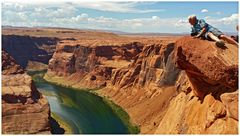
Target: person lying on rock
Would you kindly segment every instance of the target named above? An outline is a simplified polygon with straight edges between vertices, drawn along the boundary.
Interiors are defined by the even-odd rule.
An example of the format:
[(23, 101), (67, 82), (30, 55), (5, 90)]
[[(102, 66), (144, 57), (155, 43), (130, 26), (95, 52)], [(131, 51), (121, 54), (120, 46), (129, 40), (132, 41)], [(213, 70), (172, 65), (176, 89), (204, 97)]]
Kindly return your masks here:
[(238, 44), (238, 43), (230, 37), (229, 37), (224, 34), (219, 30), (218, 29), (213, 27), (207, 23), (202, 19), (196, 19), (198, 18), (194, 15), (192, 15), (188, 17), (189, 22), (192, 26), (192, 29), (191, 36), (194, 36), (196, 38), (204, 38), (206, 39), (215, 41), (217, 46), (221, 47), (225, 45), (226, 44), (222, 41), (224, 40), (231, 44), (239, 45)]

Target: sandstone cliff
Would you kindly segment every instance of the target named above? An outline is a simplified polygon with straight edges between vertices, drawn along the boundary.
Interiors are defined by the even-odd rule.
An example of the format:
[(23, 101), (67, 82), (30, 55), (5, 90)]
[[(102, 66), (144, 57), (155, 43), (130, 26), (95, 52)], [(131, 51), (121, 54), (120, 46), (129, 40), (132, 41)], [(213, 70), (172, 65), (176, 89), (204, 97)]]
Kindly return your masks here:
[(49, 59), (51, 58), (55, 50), (56, 45), (59, 40), (60, 39), (48, 37), (37, 37), (26, 35), (2, 35), (2, 50), (4, 50), (8, 52), (16, 61), (18, 64), (24, 68), (25, 68), (30, 60), (33, 61), (37, 61), (46, 64), (48, 64)]
[(20, 74), (24, 73), (24, 70), (20, 67), (22, 66), (17, 65), (14, 59), (4, 51), (2, 51), (2, 74), (5, 75), (11, 74), (15, 74), (22, 73)]
[(109, 45), (103, 46), (92, 46), (92, 47), (81, 45), (65, 45), (61, 46), (61, 45), (57, 46), (56, 52), (54, 54), (49, 63), (48, 71), (45, 77), (45, 79), (78, 88), (82, 88), (95, 89), (105, 87), (107, 83), (111, 78), (112, 70), (118, 67), (127, 66), (131, 61), (133, 57), (134, 57), (141, 51), (142, 47), (141, 43), (134, 42), (130, 43), (117, 46), (113, 46)]
[(113, 72), (112, 77), (111, 83), (105, 88), (101, 91), (101, 95), (107, 96), (108, 97), (121, 106), (128, 112), (133, 122), (139, 125), (141, 129), (141, 133), (154, 133), (161, 119), (164, 114), (164, 109), (166, 109), (169, 102), (177, 93), (174, 86), (179, 74), (180, 74), (180, 69), (177, 68), (174, 63), (174, 43), (160, 43), (146, 44), (141, 52), (135, 57), (133, 62), (128, 67), (117, 69)]
[(224, 49), (218, 48), (211, 42), (185, 37), (172, 44), (159, 45), (157, 44), (144, 46), (143, 50), (129, 67), (118, 69), (112, 74), (112, 84), (102, 90), (101, 94), (107, 96), (125, 109), (130, 114), (132, 121), (140, 125), (141, 133), (172, 134), (237, 134), (238, 132), (238, 71), (238, 49), (233, 45), (227, 44)]
[(16, 64), (15, 60), (4, 51), (2, 51), (2, 134), (32, 134), (41, 133), (48, 134), (55, 131), (51, 129), (50, 119), (54, 123), (50, 116), (50, 110), (48, 102), (46, 98), (42, 94), (38, 92), (30, 76), (27, 75), (20, 66)]
[(87, 46), (80, 44), (58, 46), (52, 58), (49, 62), (49, 67), (45, 78), (58, 83), (78, 88), (86, 88), (90, 89), (103, 88), (97, 92), (101, 95), (107, 97), (125, 109), (129, 114), (133, 122), (139, 125), (142, 133), (171, 134), (238, 134), (238, 128), (238, 49), (233, 45), (228, 44), (223, 48), (217, 48), (213, 42), (184, 37), (175, 42), (158, 41), (154, 40), (151, 42), (129, 42), (131, 43), (112, 46)]
[(166, 113), (162, 119), (155, 133), (166, 134), (237, 134), (238, 132), (238, 59), (238, 50), (236, 46), (228, 44), (223, 48), (216, 47), (213, 42), (211, 42), (185, 37), (176, 42), (175, 55), (175, 61), (178, 67), (183, 70), (180, 75), (176, 84), (178, 95), (172, 99), (166, 111)]

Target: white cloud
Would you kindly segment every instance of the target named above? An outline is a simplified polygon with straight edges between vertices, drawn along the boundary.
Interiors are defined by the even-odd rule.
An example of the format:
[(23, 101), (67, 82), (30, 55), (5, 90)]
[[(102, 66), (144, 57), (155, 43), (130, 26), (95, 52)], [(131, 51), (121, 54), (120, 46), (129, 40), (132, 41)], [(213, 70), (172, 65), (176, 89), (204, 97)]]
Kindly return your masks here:
[(222, 18), (221, 20), (220, 18), (220, 22), (222, 22), (224, 24), (229, 25), (227, 24), (237, 23), (239, 18), (239, 14), (232, 14), (231, 16)]
[(152, 19), (154, 20), (158, 20), (161, 19), (157, 16), (152, 16)]
[[(101, 29), (116, 30), (130, 32), (156, 32), (169, 33), (186, 32), (190, 31), (190, 26), (187, 20), (187, 17), (183, 18), (160, 18), (157, 14), (149, 17), (141, 18), (137, 18), (121, 19), (113, 17), (99, 16), (93, 16), (89, 13), (79, 12), (77, 6), (71, 3), (67, 6), (63, 6), (56, 5), (55, 7), (43, 6), (34, 6), (24, 5), (18, 4), (17, 6), (14, 4), (5, 4), (1, 7), (5, 8), (2, 11), (2, 25), (25, 26), (47, 26), (79, 28), (97, 29)], [(235, 31), (235, 26), (238, 21), (238, 14), (233, 14), (229, 17), (217, 18), (207, 17), (205, 18), (207, 22), (223, 31), (228, 30)], [(123, 10), (130, 12), (131, 6)], [(95, 7), (99, 7), (96, 4)]]
[(215, 27), (224, 32), (235, 32), (236, 30), (235, 31), (236, 26), (238, 23), (239, 19), (239, 15), (237, 14), (233, 14), (227, 17), (223, 17), (221, 18), (210, 17), (206, 18), (207, 23), (208, 23), (214, 27)]
[(210, 16), (205, 16), (204, 19), (207, 20), (213, 18)]
[[(65, 0), (49, 0), (31, 1), (27, 1), (27, 2), (23, 0), (22, 1), (16, 0), (5, 0), (8, 1), (4, 3), (5, 8), (8, 4), (12, 4), (14, 3), (18, 5), (22, 5), (39, 6), (47, 6), (51, 5), (58, 6), (64, 6), (64, 7), (72, 6), (84, 8), (92, 9), (102, 11), (107, 11), (125, 13), (144, 13), (161, 12), (166, 10), (164, 9), (141, 9), (137, 8), (138, 4), (142, 3), (144, 2), (136, 2), (132, 1), (128, 2), (124, 2), (102, 1), (83, 1)], [(67, 6), (66, 5), (67, 3)]]
[(185, 26), (189, 27), (189, 24), (187, 19), (179, 19), (175, 24), (175, 26), (180, 27), (184, 27), (182, 26), (187, 27)]
[(88, 14), (84, 13), (82, 14), (75, 16), (77, 17), (72, 17), (71, 20), (73, 22), (79, 22), (84, 21), (88, 21), (88, 16), (89, 18)]
[(47, 16), (52, 17), (64, 17), (71, 16), (75, 15), (75, 14), (77, 10), (75, 7), (71, 6), (64, 6), (66, 7), (62, 7), (55, 9), (57, 10), (51, 9), (49, 10), (48, 8), (48, 12)]
[(201, 12), (204, 13), (208, 12), (208, 10), (206, 9), (202, 9)]
[(218, 15), (221, 15), (223, 13), (219, 11), (215, 13)]
[(109, 11), (113, 12), (130, 13), (146, 13), (159, 12), (166, 11), (163, 9), (140, 9), (136, 8), (137, 6), (140, 2), (113, 2), (107, 1), (109, 2), (99, 1), (91, 2), (93, 1), (88, 2), (84, 2), (78, 1), (80, 2), (76, 3), (78, 7), (93, 9), (101, 11)]

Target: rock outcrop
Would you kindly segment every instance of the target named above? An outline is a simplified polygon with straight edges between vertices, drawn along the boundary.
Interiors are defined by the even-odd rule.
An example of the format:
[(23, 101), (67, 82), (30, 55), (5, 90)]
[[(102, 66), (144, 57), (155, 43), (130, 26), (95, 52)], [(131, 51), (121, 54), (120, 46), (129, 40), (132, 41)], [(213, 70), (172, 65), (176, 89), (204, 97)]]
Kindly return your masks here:
[(238, 50), (236, 46), (228, 44), (227, 43), (225, 48), (223, 49), (216, 47), (214, 43), (197, 39), (185, 37), (176, 42), (175, 53), (175, 61), (178, 67), (183, 70), (180, 75), (176, 85), (179, 93), (176, 97), (172, 99), (155, 133), (164, 134), (238, 134), (238, 90), (237, 92), (238, 84)]
[(143, 50), (128, 67), (114, 70), (112, 77), (112, 84), (103, 89), (101, 94), (108, 97), (127, 110), (133, 122), (139, 125), (142, 133), (171, 134), (238, 134), (238, 93), (237, 89), (238, 85), (238, 50), (236, 46), (227, 44), (224, 49), (216, 47), (213, 42), (205, 41), (188, 37), (183, 37), (173, 44), (153, 45), (148, 45), (144, 46)]
[(143, 134), (149, 133), (164, 134), (238, 134), (238, 128), (238, 50), (236, 46), (229, 44), (222, 48), (216, 47), (214, 43), (205, 40), (195, 39), (188, 37), (184, 37), (174, 42), (159, 41), (143, 42), (132, 42), (128, 44), (118, 45), (113, 46), (107, 45), (94, 46), (78, 44), (64, 45), (58, 46), (52, 58), (49, 62), (49, 67), (45, 79), (73, 87), (80, 88), (97, 89), (101, 88), (98, 92), (100, 95), (105, 96), (124, 108), (129, 113), (132, 122), (138, 124)]
[(156, 87), (162, 86), (167, 86), (174, 85), (175, 82), (177, 77), (180, 70), (176, 68), (173, 62), (173, 56), (172, 52), (174, 48), (174, 44), (172, 43), (168, 43), (170, 44), (158, 44), (146, 45), (143, 49), (143, 51), (136, 56), (133, 62), (127, 67), (115, 70), (113, 73), (112, 78), (112, 84), (115, 85), (120, 87), (118, 88), (126, 88), (132, 86), (137, 87), (137, 86), (141, 88), (143, 87), (147, 87), (147, 88), (155, 86)]
[(170, 100), (177, 94), (176, 90), (174, 86), (180, 72), (180, 69), (177, 68), (174, 63), (174, 43), (154, 43), (145, 45), (142, 51), (135, 57), (133, 62), (127, 67), (121, 68), (114, 70), (111, 80), (111, 84), (102, 90), (101, 95), (107, 96), (119, 105), (123, 107), (129, 114), (133, 122), (139, 125), (141, 129), (141, 133), (154, 133), (161, 119), (164, 114), (164, 110), (167, 106)]
[(46, 98), (37, 90), (31, 77), (26, 74), (20, 66), (15, 63), (14, 59), (10, 56), (4, 51), (2, 51), (2, 109), (2, 134), (35, 134), (39, 133), (43, 134), (50, 134), (52, 130), (51, 131), (50, 119), (51, 121), (49, 104)]
[(135, 42), (127, 44), (118, 46), (97, 46), (89, 47), (81, 45), (66, 45), (58, 46), (52, 58), (49, 62), (49, 66), (48, 71), (45, 77), (45, 79), (52, 81), (56, 81), (59, 83), (70, 86), (78, 88), (84, 88), (93, 89), (105, 87), (108, 81), (110, 81), (112, 70), (118, 67), (125, 66), (129, 64), (132, 58), (138, 54), (141, 50), (142, 46), (140, 43), (133, 43)]
[(22, 73), (20, 74), (24, 73), (24, 70), (20, 67), (22, 66), (17, 65), (14, 59), (4, 51), (2, 51), (2, 74), (4, 75), (13, 74)]
[(206, 41), (193, 39), (193, 38), (186, 37), (176, 42), (176, 49), (175, 53), (176, 59), (176, 63), (180, 69), (185, 70), (185, 71), (195, 88), (195, 94), (199, 96), (199, 97), (203, 97), (204, 95), (213, 91), (215, 88), (218, 93), (222, 88), (224, 93), (227, 90), (231, 90), (235, 91), (238, 87), (238, 49), (234, 45), (226, 44), (226, 47), (223, 49), (217, 47), (212, 43)]

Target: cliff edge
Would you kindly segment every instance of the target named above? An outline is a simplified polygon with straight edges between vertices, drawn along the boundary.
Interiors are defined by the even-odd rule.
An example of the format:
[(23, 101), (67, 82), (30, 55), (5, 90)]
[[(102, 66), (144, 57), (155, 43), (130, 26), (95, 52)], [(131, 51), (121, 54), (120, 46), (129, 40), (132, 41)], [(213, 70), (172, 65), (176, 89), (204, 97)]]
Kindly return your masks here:
[(176, 41), (160, 40), (151, 40), (151, 42), (136, 41), (125, 44), (113, 45), (86, 46), (75, 43), (74, 45), (64, 45), (58, 46), (52, 58), (49, 62), (49, 67), (45, 79), (78, 88), (82, 88), (99, 89), (98, 94), (110, 99), (127, 111), (133, 123), (139, 125), (142, 134), (238, 134), (238, 49), (236, 46), (229, 44), (222, 48), (216, 47), (214, 43), (206, 40), (195, 39), (191, 37), (182, 37)]
[(171, 100), (165, 114), (162, 119), (155, 133), (162, 134), (238, 134), (238, 61), (238, 49), (235, 45), (228, 44), (223, 48), (219, 48), (215, 46), (214, 42), (210, 42), (205, 40), (194, 39), (190, 37), (183, 37), (175, 43), (175, 62), (178, 68), (183, 69), (176, 83), (177, 90), (179, 94)]
[(21, 67), (15, 61), (9, 54), (2, 50), (2, 133), (5, 134), (49, 134), (56, 131), (52, 129), (51, 130), (52, 126), (50, 122), (55, 122), (50, 116), (50, 109), (49, 104), (46, 98), (37, 90), (31, 77), (27, 75)]
[(174, 43), (163, 44), (159, 43), (144, 45), (142, 52), (140, 52), (131, 64), (127, 67), (114, 70), (112, 75), (111, 82), (107, 87), (102, 89), (101, 94), (108, 97), (121, 106), (128, 112), (133, 122), (139, 125), (141, 129), (141, 133), (170, 134), (238, 134), (238, 47), (227, 43), (225, 48), (219, 48), (215, 46), (214, 42), (187, 37), (183, 37)]

